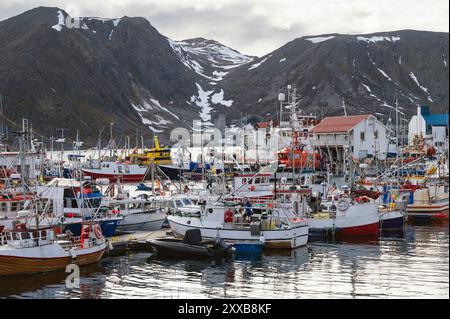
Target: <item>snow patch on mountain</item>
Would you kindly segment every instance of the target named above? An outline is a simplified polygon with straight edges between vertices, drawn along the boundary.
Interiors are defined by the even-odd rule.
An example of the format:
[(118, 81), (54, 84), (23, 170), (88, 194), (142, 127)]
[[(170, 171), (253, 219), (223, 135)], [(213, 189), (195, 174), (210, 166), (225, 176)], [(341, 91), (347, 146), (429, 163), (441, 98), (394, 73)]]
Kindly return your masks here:
[(309, 41), (315, 44), (318, 43), (322, 42), (335, 38), (335, 36), (330, 36), (326, 37), (317, 37), (307, 38), (304, 40)]
[(249, 69), (247, 70), (251, 70), (257, 68), (268, 59), (268, 58), (269, 57), (265, 58), (259, 62), (251, 65)]
[(195, 103), (197, 106), (201, 108), (199, 115), (202, 120), (202, 121), (207, 122), (210, 124), (211, 117), (210, 113), (212, 109), (210, 106), (209, 100), (209, 96), (214, 92), (213, 90), (207, 91), (203, 90), (203, 88), (196, 81), (195, 85), (196, 84), (198, 90), (198, 94), (197, 96), (193, 95), (191, 98), (191, 102)]
[(361, 36), (357, 36), (357, 40), (359, 41), (363, 41), (367, 43), (374, 43), (378, 42), (383, 41), (395, 42), (400, 40), (400, 37), (396, 36), (390, 36), (392, 37), (386, 36), (373, 36), (368, 38), (366, 37)]
[[(202, 121), (206, 122), (206, 125), (212, 125), (210, 121), (211, 121), (211, 112), (213, 109), (212, 104), (217, 105), (223, 105), (229, 107), (231, 107), (234, 101), (232, 100), (224, 100), (224, 90), (220, 88), (220, 92), (215, 93), (215, 89), (206, 91), (201, 87), (201, 85), (196, 82), (196, 85), (198, 90), (198, 94), (191, 96), (190, 102), (194, 103), (201, 108), (199, 115)], [(186, 101), (189, 105), (188, 101)]]
[(377, 68), (380, 73), (386, 78), (390, 81), (392, 81), (392, 80), (382, 69), (378, 68)]
[(203, 68), (197, 61), (190, 59), (186, 52), (184, 51), (183, 47), (176, 42), (168, 38), (167, 39), (172, 49), (176, 54), (184, 65), (190, 69), (195, 71), (198, 75), (205, 76), (203, 73)]
[(209, 80), (215, 82), (221, 81), (229, 73), (224, 71), (220, 71), (220, 69), (225, 70), (232, 69), (253, 61), (253, 57), (247, 56), (237, 51), (223, 45), (218, 42), (201, 38), (198, 38), (181, 41), (175, 41), (168, 39), (171, 46), (182, 62), (191, 69), (193, 69), (196, 73)]
[(369, 86), (363, 83), (360, 84), (365, 87), (365, 88), (369, 93), (372, 92)]
[[(168, 108), (163, 107), (159, 101), (153, 98), (148, 99), (150, 100), (143, 100), (142, 103), (131, 103), (131, 105), (135, 110), (138, 114), (141, 119), (141, 122), (149, 128), (149, 129), (155, 133), (161, 132), (165, 131), (160, 129), (166, 129), (173, 122), (165, 118), (160, 114), (155, 113), (158, 111), (162, 111), (170, 115), (179, 120), (178, 116), (167, 109)], [(149, 116), (153, 117), (156, 120), (150, 120)]]
[(55, 25), (51, 27), (60, 33), (65, 25), (64, 16), (61, 10), (58, 10), (58, 23)]
[(233, 100), (224, 100), (224, 92), (222, 88), (219, 93), (216, 93), (211, 96), (211, 102), (214, 104), (221, 104), (228, 107), (232, 106)]
[(429, 92), (428, 88), (425, 87), (420, 84), (417, 78), (413, 72), (411, 72), (410, 71), (409, 76), (417, 85), (420, 88), (427, 94), (427, 99), (431, 102), (433, 102), (433, 100), (430, 95)]

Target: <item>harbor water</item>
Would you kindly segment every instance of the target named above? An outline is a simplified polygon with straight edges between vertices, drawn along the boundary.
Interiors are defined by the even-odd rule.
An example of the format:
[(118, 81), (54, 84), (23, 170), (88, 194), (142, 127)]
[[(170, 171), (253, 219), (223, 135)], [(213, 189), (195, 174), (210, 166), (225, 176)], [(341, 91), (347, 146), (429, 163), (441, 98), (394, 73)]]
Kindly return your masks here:
[(79, 288), (67, 288), (65, 282), (67, 273), (61, 272), (35, 275), (0, 278), (0, 297), (7, 298), (203, 298), (449, 298), (449, 231), (448, 222), (436, 225), (408, 225), (403, 232), (386, 234), (375, 240), (364, 240), (348, 242), (310, 242), (307, 246), (291, 251), (265, 252), (260, 256), (244, 255), (221, 261), (181, 260), (161, 260), (149, 252), (136, 252), (116, 257), (104, 258), (99, 264), (82, 268)]

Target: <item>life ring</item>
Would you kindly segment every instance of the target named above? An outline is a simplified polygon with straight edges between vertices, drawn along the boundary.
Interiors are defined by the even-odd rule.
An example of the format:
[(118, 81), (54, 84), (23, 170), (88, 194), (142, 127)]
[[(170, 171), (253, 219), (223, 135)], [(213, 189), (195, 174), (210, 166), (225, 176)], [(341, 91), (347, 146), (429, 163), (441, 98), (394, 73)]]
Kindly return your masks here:
[(348, 209), (349, 205), (348, 201), (344, 199), (340, 199), (338, 202), (337, 207), (340, 211), (344, 211)]
[(234, 215), (232, 210), (228, 209), (230, 210), (225, 211), (224, 216), (224, 222), (227, 223), (232, 223), (233, 221), (233, 215)]
[(256, 187), (253, 185), (252, 184), (249, 188), (250, 191), (255, 191)]
[(114, 209), (110, 212), (113, 212), (111, 213), (115, 215), (120, 214), (120, 209)]
[(103, 236), (103, 234), (100, 226), (97, 224), (98, 225), (94, 225), (94, 232), (95, 236), (97, 239), (101, 239)]

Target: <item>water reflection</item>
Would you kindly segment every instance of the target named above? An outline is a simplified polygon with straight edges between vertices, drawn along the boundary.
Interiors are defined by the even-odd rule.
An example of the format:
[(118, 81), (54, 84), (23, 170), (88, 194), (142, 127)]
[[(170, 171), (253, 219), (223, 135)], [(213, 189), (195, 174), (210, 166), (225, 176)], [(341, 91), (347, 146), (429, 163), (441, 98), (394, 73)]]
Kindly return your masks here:
[(304, 247), (289, 251), (266, 250), (261, 256), (239, 255), (229, 259), (217, 260), (168, 260), (157, 258), (151, 253), (137, 253), (103, 259), (101, 264), (82, 269), (80, 289), (68, 290), (64, 284), (66, 273), (55, 273), (37, 276), (28, 276), (19, 279), (5, 278), (0, 279), (0, 297), (37, 298), (305, 298), (344, 298), (387, 297), (448, 298), (449, 242), (448, 223), (443, 225), (408, 225), (404, 232), (396, 233), (383, 233), (379, 239), (353, 240), (344, 240), (332, 243), (322, 242), (313, 242)]

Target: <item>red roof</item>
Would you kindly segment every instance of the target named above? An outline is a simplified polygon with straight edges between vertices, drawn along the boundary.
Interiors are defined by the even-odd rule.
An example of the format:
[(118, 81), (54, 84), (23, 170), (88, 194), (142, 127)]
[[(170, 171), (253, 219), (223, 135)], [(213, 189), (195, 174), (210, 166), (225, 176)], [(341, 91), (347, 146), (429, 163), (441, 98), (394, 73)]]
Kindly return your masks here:
[(310, 131), (313, 133), (329, 133), (348, 132), (358, 124), (362, 121), (370, 117), (372, 115), (357, 115), (355, 116), (349, 116), (329, 117), (325, 118), (317, 125)]

